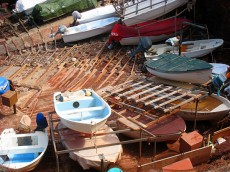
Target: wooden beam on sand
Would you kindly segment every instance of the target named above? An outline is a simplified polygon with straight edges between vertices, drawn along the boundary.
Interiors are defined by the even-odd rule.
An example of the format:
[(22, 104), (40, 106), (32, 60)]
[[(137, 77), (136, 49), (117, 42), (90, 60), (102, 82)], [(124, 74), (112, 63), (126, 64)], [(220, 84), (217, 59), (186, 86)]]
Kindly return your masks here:
[(14, 76), (15, 77), (24, 70), (27, 66), (27, 64), (24, 64), (22, 67), (11, 76), (10, 75), (9, 80), (13, 80)]

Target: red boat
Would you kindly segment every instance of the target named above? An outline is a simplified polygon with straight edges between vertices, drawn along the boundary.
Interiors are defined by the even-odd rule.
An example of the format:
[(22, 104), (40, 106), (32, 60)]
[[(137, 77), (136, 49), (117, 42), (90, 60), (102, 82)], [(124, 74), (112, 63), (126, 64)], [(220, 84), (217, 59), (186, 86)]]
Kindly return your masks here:
[(191, 22), (190, 20), (182, 18), (172, 18), (168, 19), (159, 21), (157, 20), (153, 20), (145, 22), (131, 26), (127, 26), (124, 24), (119, 23), (115, 24), (111, 32), (110, 38), (109, 40), (109, 44), (112, 42), (120, 42), (121, 45), (137, 45), (139, 40), (139, 36), (148, 36), (151, 38), (152, 42), (156, 42), (168, 39), (170, 37), (171, 37), (177, 32), (182, 29), (182, 23), (185, 22)]

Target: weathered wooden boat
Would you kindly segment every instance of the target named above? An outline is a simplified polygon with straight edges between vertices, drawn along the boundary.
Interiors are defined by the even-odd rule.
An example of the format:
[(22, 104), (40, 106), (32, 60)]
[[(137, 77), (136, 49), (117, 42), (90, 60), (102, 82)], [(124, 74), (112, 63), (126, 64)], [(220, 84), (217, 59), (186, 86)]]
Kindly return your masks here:
[(4, 129), (1, 135), (0, 146), (0, 166), (1, 168), (6, 170), (7, 171), (13, 171), (22, 172), (31, 171), (36, 168), (39, 163), (42, 159), (47, 148), (48, 144), (48, 136), (47, 131), (43, 132), (44, 131), (36, 131), (33, 133), (20, 134), (16, 134), (16, 133), (13, 128), (9, 128), (11, 129)]
[(17, 0), (17, 3), (16, 1), (14, 12), (19, 13), (24, 13), (25, 15), (29, 15), (31, 14), (33, 9), (36, 4), (38, 4), (48, 1), (46, 0), (35, 0), (31, 1), (23, 0)]
[[(119, 159), (120, 161), (121, 155), (123, 150), (121, 145), (119, 139), (116, 134), (110, 132), (114, 132), (111, 128), (106, 125), (105, 125), (99, 130), (91, 137), (75, 131), (70, 129), (66, 129), (64, 125), (60, 123), (59, 123), (58, 127), (59, 129), (59, 133), (62, 139), (62, 143), (65, 147), (67, 150), (72, 149), (79, 149), (79, 150), (72, 152), (69, 153), (70, 158), (79, 163), (84, 170), (90, 169), (91, 168), (99, 170), (101, 170), (101, 163), (103, 160), (103, 164), (104, 168), (107, 168), (108, 164), (112, 163), (116, 163)], [(106, 144), (113, 144), (115, 145), (106, 146)]]
[(187, 21), (188, 22), (189, 20), (182, 18), (177, 18), (176, 21), (173, 17), (169, 19), (163, 20), (152, 20), (131, 26), (126, 26), (125, 24), (121, 24), (119, 23), (115, 24), (111, 32), (109, 42), (118, 42), (122, 45), (137, 45), (141, 36), (147, 36), (153, 41), (151, 42), (156, 42), (164, 40), (170, 37), (182, 28), (182, 23)]
[(146, 21), (150, 20), (155, 19), (164, 15), (181, 6), (185, 5), (188, 1), (189, 0), (170, 0), (166, 1), (158, 0), (146, 0), (138, 1), (134, 0), (136, 1), (130, 1), (121, 5), (116, 5), (116, 8), (118, 11), (123, 17), (124, 18), (123, 21), (127, 26), (129, 26), (140, 23)]
[[(194, 58), (202, 57), (210, 53), (219, 47), (223, 45), (223, 39), (205, 39), (207, 40), (202, 40), (188, 41), (182, 42), (181, 47), (181, 56), (189, 57)], [(146, 52), (145, 53), (145, 57), (147, 60), (150, 59), (157, 57), (159, 55), (166, 53), (170, 53), (179, 55), (179, 47), (177, 46), (171, 46), (164, 44), (155, 44), (157, 45), (152, 45), (152, 47)]]
[(63, 92), (65, 93), (58, 92), (54, 93), (54, 104), (55, 110), (61, 121), (65, 126), (73, 130), (85, 133), (93, 133), (100, 129), (106, 122), (108, 117), (111, 115), (111, 109), (109, 105), (93, 90), (89, 89), (84, 89), (86, 90), (81, 90), (74, 92)]
[(79, 24), (82, 24), (90, 22), (97, 20), (98, 20), (111, 17), (116, 17), (116, 13), (115, 9), (113, 5), (107, 5), (105, 6), (100, 7), (90, 10), (86, 11), (81, 13), (81, 19), (78, 19)]
[(152, 74), (158, 77), (166, 79), (178, 81), (182, 82), (193, 83), (202, 84), (206, 83), (210, 80), (212, 72), (212, 65), (202, 60), (197, 59), (193, 58), (184, 57), (173, 54), (163, 54), (158, 56), (158, 58), (147, 60), (144, 64), (148, 71)]
[(118, 17), (109, 17), (111, 18), (107, 18), (90, 22), (88, 23), (81, 24), (77, 26), (67, 28), (63, 35), (62, 36), (63, 39), (65, 43), (77, 41), (85, 39), (96, 36), (102, 34), (107, 33), (111, 31), (114, 25), (119, 19)]
[(196, 102), (193, 102), (184, 106), (181, 111), (177, 112), (177, 114), (187, 121), (193, 121), (195, 120), (200, 121), (205, 120), (216, 121), (216, 122), (222, 119), (226, 116), (227, 116), (230, 110), (230, 101), (227, 99), (221, 96), (219, 96), (215, 94), (208, 95), (208, 93), (197, 91), (197, 93), (205, 95), (206, 93), (206, 96), (205, 96), (199, 100), (197, 110), (197, 114), (195, 113), (196, 111)]

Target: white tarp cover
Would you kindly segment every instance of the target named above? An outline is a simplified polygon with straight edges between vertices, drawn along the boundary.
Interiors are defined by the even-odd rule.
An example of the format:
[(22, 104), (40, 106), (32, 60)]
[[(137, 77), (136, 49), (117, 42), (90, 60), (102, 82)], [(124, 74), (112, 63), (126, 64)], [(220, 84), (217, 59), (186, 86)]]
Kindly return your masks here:
[[(75, 131), (70, 129), (66, 129), (64, 130), (60, 130), (60, 134), (63, 141), (64, 146), (68, 149), (85, 148), (93, 146), (96, 148), (92, 149), (89, 149), (72, 152), (70, 152), (70, 158), (76, 161), (81, 165), (84, 170), (91, 168), (100, 169), (101, 163), (100, 157), (99, 159), (100, 154), (103, 154), (104, 158), (105, 158), (104, 163), (105, 167), (111, 162), (115, 162), (119, 160), (120, 160), (122, 152), (123, 152), (122, 146), (119, 144), (117, 145), (97, 148), (98, 145), (102, 145), (116, 143), (121, 143), (116, 135), (117, 134), (109, 134), (94, 136), (91, 139), (90, 136), (86, 137), (85, 137), (78, 132)], [(103, 133), (110, 132), (114, 131), (111, 128), (106, 125), (105, 125), (96, 133)], [(64, 127), (66, 127), (62, 124), (60, 122), (58, 128), (60, 129)]]
[(15, 9), (18, 13), (31, 9), (37, 4), (43, 3), (44, 2), (48, 0), (18, 0), (16, 3)]

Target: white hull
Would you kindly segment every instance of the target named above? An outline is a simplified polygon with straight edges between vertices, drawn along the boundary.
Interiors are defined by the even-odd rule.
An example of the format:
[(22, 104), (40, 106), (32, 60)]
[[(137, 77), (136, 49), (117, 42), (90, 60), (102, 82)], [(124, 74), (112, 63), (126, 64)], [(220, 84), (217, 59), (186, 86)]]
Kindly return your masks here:
[[(0, 167), (7, 170), (8, 171), (13, 171), (22, 172), (31, 171), (36, 168), (44, 155), (48, 145), (48, 136), (47, 132), (37, 131), (35, 133), (21, 134), (12, 133), (8, 134), (2, 134), (1, 137), (1, 143), (0, 154), (3, 155), (7, 155), (9, 159), (0, 164)], [(19, 145), (19, 143), (23, 143), (23, 141), (20, 141), (16, 139), (19, 138), (23, 138), (24, 136), (28, 141), (27, 137), (31, 137), (32, 142), (31, 145)], [(32, 161), (28, 160), (28, 159), (27, 154), (34, 154), (35, 157), (30, 160)], [(8, 133), (8, 131), (13, 131), (12, 129), (9, 129), (2, 131)], [(15, 156), (18, 155), (22, 155), (24, 156), (17, 157)]]
[[(120, 40), (120, 44), (123, 46), (130, 45), (137, 45), (139, 42), (139, 37), (129, 37), (127, 38), (123, 38)], [(153, 43), (156, 42), (164, 40), (166, 40), (166, 39), (171, 37), (172, 36), (174, 35), (172, 34), (168, 35), (162, 34), (163, 35), (153, 36), (148, 36), (152, 41)]]
[(22, 13), (22, 12), (26, 14), (27, 15), (31, 14), (33, 10), (33, 9), (35, 6), (35, 5), (48, 1), (46, 0), (34, 0), (30, 1), (26, 0), (18, 0), (16, 3), (15, 7), (15, 11), (18, 13)]
[(90, 22), (97, 20), (103, 19), (105, 18), (114, 17), (116, 16), (116, 12), (114, 7), (112, 6), (114, 5), (107, 5), (103, 7), (100, 7), (87, 11), (81, 13), (82, 16), (81, 19), (78, 19), (79, 24), (82, 24)]
[[(119, 18), (108, 18), (104, 19), (98, 20), (91, 22), (68, 28), (66, 32), (62, 35), (62, 37), (65, 43), (77, 41), (93, 37), (101, 34), (108, 33), (112, 30), (113, 27), (115, 22), (118, 21)], [(109, 20), (110, 19), (112, 20)]]
[[(230, 109), (230, 101), (227, 99), (221, 96), (217, 96), (216, 94), (209, 95), (221, 101), (222, 103), (213, 109), (214, 110), (208, 111), (210, 110), (204, 111), (198, 111), (197, 114), (196, 120), (199, 121), (205, 120), (216, 121), (216, 122), (224, 118), (229, 113)], [(180, 116), (185, 120), (188, 121), (194, 121), (195, 119), (195, 109), (190, 109), (192, 110), (182, 110), (176, 113)], [(211, 101), (210, 103), (212, 103)]]
[[(81, 90), (74, 92), (68, 92), (69, 95), (67, 96), (66, 97), (71, 97), (71, 99), (67, 99), (65, 100), (65, 93), (58, 92), (54, 93), (54, 104), (55, 110), (61, 121), (65, 126), (73, 130), (84, 133), (88, 133), (90, 134), (95, 132), (102, 128), (106, 122), (108, 117), (111, 115), (111, 109), (109, 105), (94, 91), (89, 89), (86, 90), (90, 90), (92, 94), (91, 96), (86, 96), (83, 90)], [(64, 97), (64, 101), (60, 101), (56, 99), (56, 98), (61, 95)], [(78, 105), (77, 107), (73, 107), (76, 102)]]
[(210, 74), (211, 74), (212, 69), (200, 70), (188, 72), (184, 73), (185, 72), (179, 73), (180, 72), (174, 73), (169, 73), (157, 71), (150, 68), (146, 66), (148, 71), (154, 75), (158, 77), (170, 80), (180, 81), (181, 82), (194, 83), (203, 84), (209, 81), (211, 76)]
[[(208, 39), (204, 40), (188, 41), (182, 42), (181, 56), (189, 57), (194, 58), (202, 57), (208, 54), (209, 54), (217, 48), (221, 46), (222, 45), (224, 41), (221, 39)], [(169, 46), (165, 44), (155, 44), (157, 45), (152, 45), (148, 52), (145, 53), (145, 57), (148, 61), (148, 59), (153, 59), (160, 55), (164, 53), (170, 53), (179, 55), (179, 51), (178, 47), (175, 47)], [(183, 51), (183, 46), (185, 47)]]
[[(141, 2), (140, 2), (135, 5), (130, 5), (126, 7), (125, 8), (123, 15), (124, 17), (123, 22), (128, 26), (129, 26), (140, 23), (146, 21), (158, 18), (159, 17), (170, 12), (175, 9), (181, 6), (186, 4), (188, 0), (170, 0), (166, 1), (158, 0), (145, 0)], [(138, 11), (136, 10), (138, 7)], [(152, 8), (151, 6), (152, 3)]]
[[(107, 144), (120, 143), (120, 142), (116, 134), (105, 134), (91, 137), (85, 137), (81, 136), (78, 132), (68, 129), (63, 129), (65, 130), (60, 130), (59, 133), (63, 141), (62, 142), (64, 146), (68, 149), (77, 149), (75, 148), (84, 149), (85, 147), (85, 150), (81, 150), (69, 153), (71, 159), (78, 162), (82, 167), (85, 170), (92, 168), (99, 170), (100, 170), (101, 166), (101, 163), (100, 154), (104, 154), (103, 155), (106, 161), (104, 161), (104, 165), (105, 169), (110, 163), (115, 163), (119, 160), (120, 160), (122, 152), (122, 146), (119, 144), (111, 146), (96, 147), (98, 146)], [(113, 130), (106, 125), (104, 125), (102, 129), (95, 134), (112, 132)], [(58, 127), (60, 129), (64, 127), (61, 123)], [(93, 147), (95, 148), (88, 149), (86, 148), (89, 147)]]

